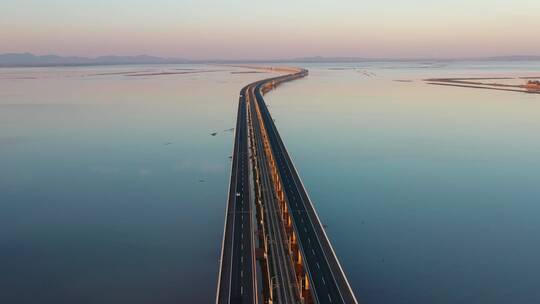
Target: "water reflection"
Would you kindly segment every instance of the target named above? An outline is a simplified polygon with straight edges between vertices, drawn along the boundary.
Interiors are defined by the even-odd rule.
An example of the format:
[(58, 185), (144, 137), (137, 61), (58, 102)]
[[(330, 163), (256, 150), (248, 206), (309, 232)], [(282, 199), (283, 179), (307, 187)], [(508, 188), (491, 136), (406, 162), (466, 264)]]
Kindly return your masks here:
[[(153, 303), (210, 302), (214, 299), (232, 146), (238, 92), (243, 85), (268, 74), (244, 73), (239, 68), (178, 65), (174, 66), (148, 66), (12, 69), (0, 69), (0, 219), (1, 303), (88, 303)], [(358, 298), (367, 303), (529, 303), (537, 301), (536, 275), (540, 270), (536, 255), (540, 248), (534, 237), (540, 233), (537, 183), (540, 178), (539, 96), (516, 93), (429, 86), (420, 79), (440, 77), (532, 76), (540, 74), (540, 63), (373, 62), (357, 64), (336, 63), (307, 65), (310, 77), (283, 85), (267, 96), (270, 109), (310, 193)], [(211, 73), (151, 75), (165, 71), (191, 71), (219, 70)], [(141, 77), (126, 77), (132, 74), (149, 74)]]
[[(0, 219), (1, 303), (8, 303), (72, 303), (180, 303), (184, 302), (207, 303), (212, 301), (216, 284), (232, 146), (232, 132), (226, 131), (235, 125), (238, 92), (243, 85), (261, 76), (256, 74), (230, 74), (231, 68), (180, 65), (165, 67), (157, 66), (14, 69), (0, 69), (0, 194)], [(220, 72), (128, 77), (123, 75), (148, 71), (176, 69), (205, 70), (212, 69)], [(215, 130), (221, 131), (215, 137), (208, 135)]]
[[(418, 80), (435, 76), (442, 77), (523, 76), (539, 74), (540, 63), (456, 63), (443, 67), (423, 68), (403, 63), (389, 69), (387, 64), (373, 64), (368, 70), (377, 76), (367, 77), (351, 69), (331, 69), (323, 65), (311, 65), (310, 77), (281, 87), (267, 96), (271, 111), (315, 203), (339, 257), (360, 300), (370, 303), (532, 303), (538, 298), (535, 274), (540, 271), (537, 253), (540, 249), (536, 236), (540, 231), (540, 191), (537, 184), (540, 179), (540, 162), (537, 156), (540, 146), (539, 97), (530, 94), (430, 86)], [(394, 82), (393, 79), (407, 79), (413, 82)]]

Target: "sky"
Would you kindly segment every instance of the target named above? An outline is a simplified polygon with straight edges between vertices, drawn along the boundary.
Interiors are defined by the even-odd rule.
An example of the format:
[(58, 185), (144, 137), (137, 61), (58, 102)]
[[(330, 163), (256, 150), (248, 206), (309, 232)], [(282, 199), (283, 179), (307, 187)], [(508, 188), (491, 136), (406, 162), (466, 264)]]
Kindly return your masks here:
[(332, 1), (284, 0), (261, 1), (257, 0), (154, 0), (150, 1), (134, 0), (1, 0), (0, 5), (0, 53), (29, 52), (40, 55), (47, 54), (86, 56), (147, 54), (157, 56), (193, 59), (281, 59), (311, 56), (339, 57), (406, 58), (443, 57), (447, 58), (510, 55), (540, 55), (540, 0), (336, 0)]

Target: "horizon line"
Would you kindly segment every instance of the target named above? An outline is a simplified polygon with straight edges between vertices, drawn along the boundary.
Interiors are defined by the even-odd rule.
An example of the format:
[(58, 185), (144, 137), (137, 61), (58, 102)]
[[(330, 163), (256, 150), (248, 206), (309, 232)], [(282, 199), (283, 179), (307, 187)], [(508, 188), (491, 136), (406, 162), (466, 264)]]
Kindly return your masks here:
[(158, 57), (144, 54), (131, 56), (117, 55), (109, 55), (94, 57), (64, 56), (52, 54), (42, 55), (37, 55), (28, 52), (24, 53), (8, 53), (0, 54), (0, 68), (14, 68), (51, 67), (96, 66), (131, 65), (141, 65), (184, 64), (272, 64), (276, 65), (280, 64), (309, 63), (339, 63), (384, 62), (433, 62), (448, 63), (452, 62), (497, 61), (517, 62), (540, 61), (540, 55), (513, 55), (482, 57), (457, 57), (453, 58), (435, 57), (406, 57), (402, 58), (348, 57), (331, 57), (317, 56), (282, 59), (192, 59), (169, 57)]
[(517, 58), (538, 57), (540, 60), (540, 53), (536, 54), (515, 54), (497, 55), (475, 56), (458, 56), (452, 57), (448, 56), (444, 57), (430, 56), (386, 57), (358, 56), (342, 55), (336, 56), (314, 55), (308, 55), (296, 57), (276, 58), (233, 58), (229, 59), (221, 58), (211, 58), (195, 59), (186, 57), (151, 55), (152, 54), (142, 53), (134, 55), (114, 54), (106, 54), (94, 56), (74, 55), (64, 55), (57, 53), (45, 53), (39, 54), (26, 51), (24, 52), (10, 52), (0, 53), (0, 56), (17, 55), (30, 55), (37, 58), (48, 57), (57, 57), (65, 59), (78, 59), (95, 60), (110, 57), (136, 58), (145, 57), (149, 59), (172, 60), (179, 60), (193, 62), (248, 62), (253, 61), (268, 62), (273, 61), (277, 62), (282, 61), (313, 60), (368, 60), (372, 61), (377, 60), (397, 60), (401, 61), (414, 60), (439, 60), (443, 61), (462, 60), (476, 60), (498, 58)]

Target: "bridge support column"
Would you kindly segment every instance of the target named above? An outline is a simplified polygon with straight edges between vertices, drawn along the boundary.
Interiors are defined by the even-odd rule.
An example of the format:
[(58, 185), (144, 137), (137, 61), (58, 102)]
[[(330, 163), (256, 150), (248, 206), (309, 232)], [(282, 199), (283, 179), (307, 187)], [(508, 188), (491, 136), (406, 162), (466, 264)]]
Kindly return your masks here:
[(306, 273), (303, 280), (304, 282), (302, 290), (302, 298), (304, 298), (304, 303), (308, 304), (312, 303), (310, 288), (311, 288), (310, 285), (309, 279)]

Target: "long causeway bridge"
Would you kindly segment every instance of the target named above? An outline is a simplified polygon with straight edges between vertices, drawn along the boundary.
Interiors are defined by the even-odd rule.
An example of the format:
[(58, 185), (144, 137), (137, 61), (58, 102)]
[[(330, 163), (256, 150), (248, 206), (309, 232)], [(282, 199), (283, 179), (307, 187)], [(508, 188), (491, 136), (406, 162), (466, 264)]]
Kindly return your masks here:
[(307, 76), (308, 70), (295, 68), (269, 68), (284, 75), (253, 82), (241, 89), (239, 101), (229, 190), (216, 299), (217, 304), (233, 303), (358, 303), (304, 186), (280, 136), (264, 100), (263, 95), (282, 83)]

